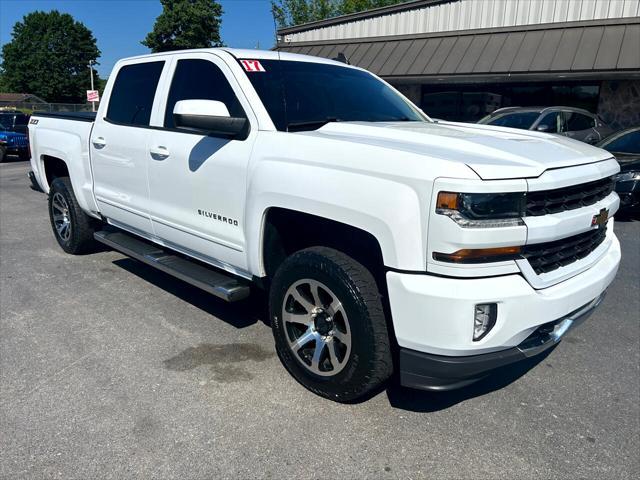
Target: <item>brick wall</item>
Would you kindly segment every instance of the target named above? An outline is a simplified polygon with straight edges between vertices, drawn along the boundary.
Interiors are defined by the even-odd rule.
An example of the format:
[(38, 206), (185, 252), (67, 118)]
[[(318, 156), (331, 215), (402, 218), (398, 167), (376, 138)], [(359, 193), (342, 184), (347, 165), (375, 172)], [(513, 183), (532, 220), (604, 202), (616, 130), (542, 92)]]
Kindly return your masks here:
[(618, 129), (626, 128), (640, 125), (640, 81), (636, 80), (630, 81), (603, 81), (601, 87), (598, 108), (598, 113), (603, 120), (613, 128)]

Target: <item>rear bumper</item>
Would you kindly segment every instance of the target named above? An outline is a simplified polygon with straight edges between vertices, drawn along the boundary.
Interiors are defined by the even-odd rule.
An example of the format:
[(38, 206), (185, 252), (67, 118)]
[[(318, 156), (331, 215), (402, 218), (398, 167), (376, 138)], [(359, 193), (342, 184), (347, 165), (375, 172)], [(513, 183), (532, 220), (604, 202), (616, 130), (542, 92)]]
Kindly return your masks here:
[(605, 296), (604, 292), (582, 307), (562, 318), (543, 325), (537, 329), (518, 346), (496, 352), (470, 356), (463, 356), (459, 357), (435, 355), (403, 348), (400, 351), (400, 381), (403, 386), (424, 390), (445, 391), (463, 387), (476, 381), (490, 374), (493, 370), (513, 364), (538, 355), (548, 350), (559, 342), (564, 334), (584, 321), (602, 301)]

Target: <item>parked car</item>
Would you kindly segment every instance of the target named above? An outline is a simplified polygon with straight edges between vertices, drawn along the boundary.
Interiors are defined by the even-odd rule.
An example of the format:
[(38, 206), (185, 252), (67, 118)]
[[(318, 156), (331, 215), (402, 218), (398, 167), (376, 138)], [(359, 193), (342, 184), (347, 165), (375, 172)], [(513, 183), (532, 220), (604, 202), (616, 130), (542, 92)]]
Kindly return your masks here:
[(24, 160), (29, 158), (28, 149), (27, 127), (29, 116), (17, 111), (0, 111), (0, 162), (4, 161), (8, 155), (17, 155), (20, 159)]
[(97, 115), (34, 114), (30, 124), (33, 172), (48, 197), (52, 231), (60, 247), (70, 255), (88, 251), (94, 239), (231, 302), (247, 298), (251, 285), (268, 290), (270, 317), (277, 353), (289, 372), (309, 390), (335, 401), (352, 401), (376, 391), (397, 369), (402, 385), (439, 391), (462, 387), (501, 367), (547, 351), (599, 305), (618, 268), (621, 249), (612, 227), (619, 200), (612, 187), (620, 166), (607, 151), (564, 138), (474, 124), (432, 121), (390, 85), (365, 70), (329, 60), (280, 52), (220, 48), (162, 53), (120, 60), (110, 76)]
[(596, 115), (586, 110), (572, 107), (507, 107), (495, 111), (481, 119), (478, 123), (490, 125), (523, 129), (528, 130), (533, 130), (561, 135), (588, 143), (594, 144), (611, 134), (613, 130), (609, 127)]
[(640, 127), (633, 127), (615, 133), (598, 144), (598, 146), (612, 153), (620, 163), (621, 169), (620, 173), (616, 177), (616, 185), (615, 189), (620, 198), (622, 212), (630, 214), (636, 214), (640, 213)]

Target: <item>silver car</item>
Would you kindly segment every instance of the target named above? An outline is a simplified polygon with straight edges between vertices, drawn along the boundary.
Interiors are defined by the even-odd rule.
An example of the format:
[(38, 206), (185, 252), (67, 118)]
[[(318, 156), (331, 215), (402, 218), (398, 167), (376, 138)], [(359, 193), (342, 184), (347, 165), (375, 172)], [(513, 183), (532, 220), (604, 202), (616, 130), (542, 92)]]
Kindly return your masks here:
[(508, 107), (499, 109), (481, 119), (478, 123), (552, 133), (559, 134), (588, 143), (594, 144), (611, 134), (613, 130), (609, 127), (596, 115), (586, 110), (572, 107)]

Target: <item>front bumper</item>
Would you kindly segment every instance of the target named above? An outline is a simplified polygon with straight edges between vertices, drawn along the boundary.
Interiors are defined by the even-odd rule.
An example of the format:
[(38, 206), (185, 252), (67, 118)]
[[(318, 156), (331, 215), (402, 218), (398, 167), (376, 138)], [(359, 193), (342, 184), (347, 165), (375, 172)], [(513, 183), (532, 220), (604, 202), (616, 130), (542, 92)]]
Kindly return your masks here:
[(11, 145), (7, 144), (3, 144), (2, 146), (5, 150), (6, 154), (11, 155), (19, 155), (21, 156), (27, 153), (28, 150), (26, 144), (25, 146)]
[[(606, 251), (586, 270), (566, 280), (543, 289), (535, 289), (519, 274), (482, 278), (451, 278), (433, 275), (387, 272), (387, 282), (393, 325), (400, 351), (400, 368), (402, 384), (424, 388), (447, 389), (462, 386), (486, 375), (488, 371), (542, 352), (557, 343), (562, 335), (540, 338), (540, 334), (552, 335), (548, 328), (563, 325), (571, 326), (578, 322), (577, 316), (584, 317), (599, 304), (601, 297), (616, 275), (620, 260), (620, 243), (612, 233)], [(497, 303), (497, 315), (494, 327), (480, 341), (473, 341), (473, 316), (476, 304)], [(539, 345), (532, 344), (537, 339), (543, 338)]]
[(584, 306), (563, 318), (543, 325), (537, 329), (526, 339), (516, 347), (492, 353), (478, 355), (457, 357), (436, 355), (405, 349), (400, 349), (400, 381), (403, 386), (424, 390), (445, 391), (463, 387), (476, 381), (488, 375), (494, 370), (526, 359), (540, 354), (548, 350), (559, 342), (564, 334), (587, 319), (602, 301), (605, 296), (604, 292)]
[(616, 192), (620, 198), (620, 207), (622, 211), (631, 212), (640, 211), (640, 181), (636, 180), (625, 181), (616, 183)]

